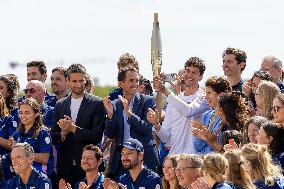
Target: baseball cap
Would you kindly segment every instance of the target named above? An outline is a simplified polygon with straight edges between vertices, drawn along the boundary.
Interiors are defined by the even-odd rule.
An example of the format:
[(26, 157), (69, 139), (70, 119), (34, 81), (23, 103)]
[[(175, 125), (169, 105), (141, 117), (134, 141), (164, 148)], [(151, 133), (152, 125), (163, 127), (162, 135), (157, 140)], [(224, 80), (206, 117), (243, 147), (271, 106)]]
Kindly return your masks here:
[(144, 152), (144, 149), (142, 143), (136, 139), (131, 138), (129, 139), (123, 143), (122, 147), (125, 147), (132, 150), (137, 150), (139, 152)]

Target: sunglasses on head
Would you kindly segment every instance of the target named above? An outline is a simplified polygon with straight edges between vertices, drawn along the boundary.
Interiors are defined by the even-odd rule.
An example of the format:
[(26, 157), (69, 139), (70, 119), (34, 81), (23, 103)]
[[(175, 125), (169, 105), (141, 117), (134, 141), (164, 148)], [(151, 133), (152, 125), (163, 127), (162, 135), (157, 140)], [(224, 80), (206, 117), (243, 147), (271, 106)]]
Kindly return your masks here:
[(37, 91), (33, 88), (29, 88), (31, 89), (25, 89), (23, 90), (25, 94), (30, 93), (32, 94), (36, 92)]

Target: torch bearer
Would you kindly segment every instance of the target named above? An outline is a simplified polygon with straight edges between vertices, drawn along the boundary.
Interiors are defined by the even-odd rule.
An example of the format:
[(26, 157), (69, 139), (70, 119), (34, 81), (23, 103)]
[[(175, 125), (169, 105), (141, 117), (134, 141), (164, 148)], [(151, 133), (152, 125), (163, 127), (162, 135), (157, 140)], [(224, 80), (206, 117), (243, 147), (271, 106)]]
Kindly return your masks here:
[[(154, 13), (154, 18), (152, 35), (151, 40), (151, 60), (153, 76), (157, 76), (159, 75), (161, 71), (162, 61), (162, 47), (160, 31), (158, 17), (158, 13)], [(162, 94), (161, 92), (157, 92), (156, 101), (156, 107), (159, 113), (159, 120), (161, 116), (162, 104)]]

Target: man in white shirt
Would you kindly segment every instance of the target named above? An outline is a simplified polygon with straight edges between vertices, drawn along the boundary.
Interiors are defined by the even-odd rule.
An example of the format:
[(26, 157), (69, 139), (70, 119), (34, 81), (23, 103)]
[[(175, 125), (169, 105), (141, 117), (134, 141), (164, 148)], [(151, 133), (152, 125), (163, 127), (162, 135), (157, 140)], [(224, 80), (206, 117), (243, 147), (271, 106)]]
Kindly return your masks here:
[(202, 80), (203, 74), (205, 70), (205, 64), (203, 60), (197, 57), (191, 57), (185, 64), (185, 68), (184, 81), (186, 86), (184, 91), (177, 96), (172, 93), (163, 85), (163, 81), (162, 77), (154, 77), (154, 87), (156, 91), (160, 91), (167, 97), (166, 99), (168, 104), (166, 110), (165, 114), (165, 118), (162, 124), (162, 128), (156, 118), (157, 117), (154, 111), (150, 109), (147, 117), (149, 121), (153, 124), (156, 129), (156, 133), (158, 137), (160, 137), (161, 141), (164, 142), (170, 141), (170, 154), (195, 153), (195, 150), (193, 144), (193, 137), (189, 124), (190, 120), (196, 119), (200, 119), (202, 115), (205, 111), (209, 109), (208, 104), (204, 97), (205, 95), (204, 91), (200, 88), (198, 83)]

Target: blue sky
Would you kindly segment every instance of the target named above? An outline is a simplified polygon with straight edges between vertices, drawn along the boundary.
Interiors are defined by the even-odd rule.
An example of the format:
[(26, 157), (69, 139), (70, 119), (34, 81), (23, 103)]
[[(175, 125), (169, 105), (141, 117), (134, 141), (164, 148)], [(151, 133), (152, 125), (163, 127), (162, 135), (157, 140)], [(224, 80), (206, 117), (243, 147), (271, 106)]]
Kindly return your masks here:
[(140, 64), (142, 74), (148, 78), (152, 77), (150, 61), (150, 42), (154, 12), (158, 12), (159, 16), (163, 47), (163, 65), (162, 70), (167, 73), (175, 72), (183, 67), (184, 62), (191, 56), (198, 56), (206, 60), (207, 68), (204, 77), (223, 74), (221, 67), (222, 61), (221, 54), (226, 47), (237, 47), (246, 51), (248, 56), (247, 66), (243, 74), (245, 78), (250, 77), (253, 72), (259, 68), (262, 57), (271, 53), (284, 61), (284, 19), (284, 1), (278, 0), (213, 0), (200, 0), (196, 1), (190, 0), (147, 0), (143, 1), (133, 0), (107, 0), (103, 1), (89, 0), (1, 0), (0, 5), (0, 21), (1, 25), (0, 42), (0, 62), (2, 66), (0, 74), (15, 73), (19, 75), (22, 87), (26, 84), (25, 67), (19, 67), (13, 70), (8, 66), (8, 62), (15, 61), (23, 64), (36, 58), (47, 62), (49, 75), (53, 66), (67, 66), (75, 62), (83, 63), (90, 74), (99, 78), (100, 85), (116, 84), (116, 75), (117, 71), (116, 64), (118, 58), (123, 52), (128, 52), (136, 56)]

